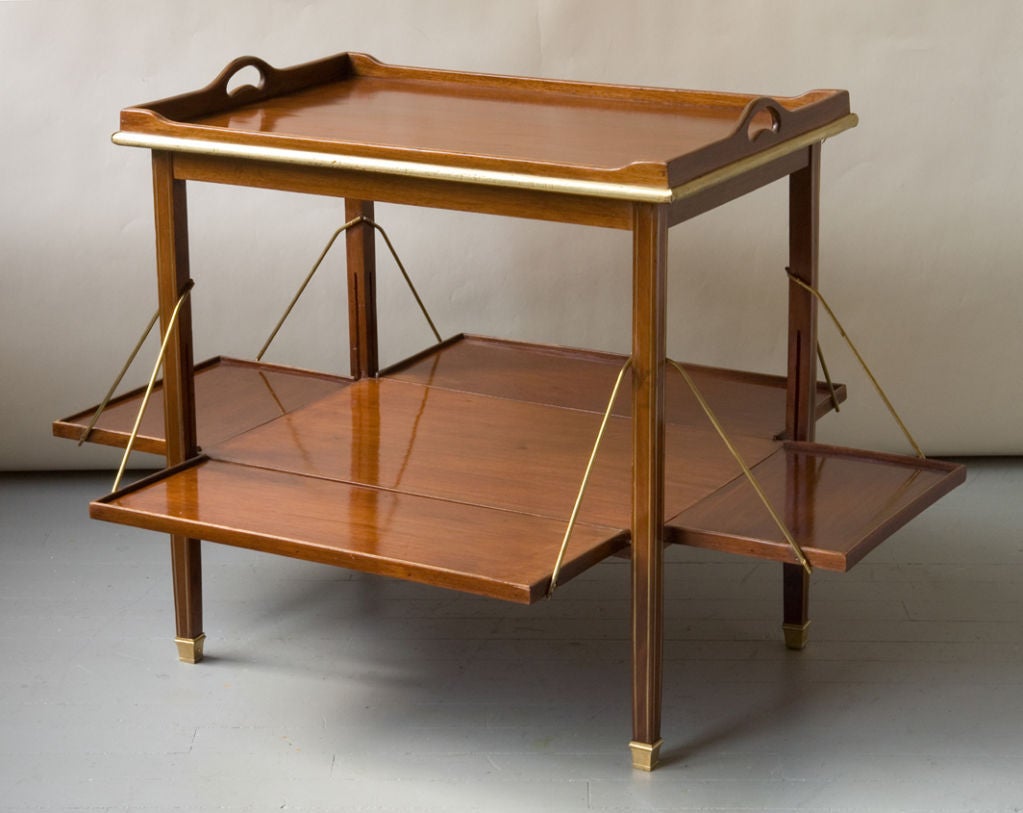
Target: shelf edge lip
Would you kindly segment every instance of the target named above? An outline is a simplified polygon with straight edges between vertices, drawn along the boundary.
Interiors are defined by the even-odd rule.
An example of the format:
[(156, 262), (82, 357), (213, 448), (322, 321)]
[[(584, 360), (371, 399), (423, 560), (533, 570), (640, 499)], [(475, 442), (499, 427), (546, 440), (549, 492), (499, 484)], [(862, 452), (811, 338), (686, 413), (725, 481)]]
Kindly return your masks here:
[(785, 140), (767, 149), (738, 160), (670, 189), (670, 202), (681, 200), (704, 191), (785, 156), (853, 128), (858, 125), (859, 120), (856, 114), (850, 113), (830, 123)]
[(114, 133), (111, 139), (117, 145), (219, 157), (270, 161), (275, 163), (343, 170), (352, 170), (429, 180), (447, 181), (534, 191), (649, 203), (668, 203), (671, 199), (671, 189), (638, 185), (542, 176), (519, 173), (473, 169), (395, 160), (224, 142), (142, 133), (122, 130)]
[(276, 163), (344, 170), (351, 170), (422, 179), (443, 181), (652, 204), (669, 204), (698, 193), (779, 158), (856, 126), (859, 117), (849, 114), (829, 124), (814, 129), (674, 187), (656, 187), (457, 167), (357, 156), (197, 139), (120, 130), (112, 135), (111, 140), (117, 145), (219, 157), (269, 161)]

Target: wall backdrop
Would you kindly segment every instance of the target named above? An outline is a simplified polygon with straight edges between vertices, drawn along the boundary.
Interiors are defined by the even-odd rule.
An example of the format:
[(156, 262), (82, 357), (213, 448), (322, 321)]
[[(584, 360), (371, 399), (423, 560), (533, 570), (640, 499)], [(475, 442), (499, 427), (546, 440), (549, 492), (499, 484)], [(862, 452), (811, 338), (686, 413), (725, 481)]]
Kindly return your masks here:
[[(48, 422), (99, 400), (155, 306), (148, 153), (110, 144), (120, 107), (204, 86), (232, 57), (251, 52), (280, 67), (351, 49), (394, 63), (572, 79), (788, 95), (819, 87), (847, 88), (862, 124), (824, 147), (821, 252), (822, 287), (926, 451), (943, 454), (1023, 454), (1023, 327), (1023, 172), (1020, 160), (1023, 5), (1015, 0), (903, 2), (884, 0), (642, 0), (407, 0), (276, 2), (268, 0), (0, 1), (0, 469), (108, 468), (118, 453), (51, 439)], [(381, 205), (377, 217), (388, 228), (443, 334), (465, 331), (627, 352), (630, 245), (625, 233)], [(784, 371), (786, 187), (778, 183), (671, 231), (669, 353), (676, 358), (767, 372)], [(218, 354), (253, 356), (333, 228), (344, 218), (340, 201), (193, 184), (189, 197), (198, 359)], [(340, 252), (317, 280), (271, 352), (273, 361), (347, 372), (343, 262)], [(823, 441), (895, 450), (907, 447), (834, 331), (823, 319), (821, 336), (833, 375), (849, 385), (849, 403), (819, 426)], [(384, 361), (393, 361), (430, 340), (394, 270), (380, 255), (380, 311)], [(129, 383), (141, 384), (156, 348), (150, 342)]]

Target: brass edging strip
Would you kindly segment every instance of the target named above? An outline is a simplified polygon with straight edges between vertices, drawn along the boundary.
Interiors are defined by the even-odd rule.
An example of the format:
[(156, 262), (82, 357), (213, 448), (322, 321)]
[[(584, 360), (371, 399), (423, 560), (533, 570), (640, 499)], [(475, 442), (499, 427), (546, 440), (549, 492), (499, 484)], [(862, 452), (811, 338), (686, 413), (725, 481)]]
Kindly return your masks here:
[(516, 189), (657, 204), (670, 203), (693, 195), (856, 126), (859, 117), (849, 114), (832, 123), (807, 132), (673, 188), (657, 188), (638, 185), (541, 176), (531, 174), (485, 170), (292, 149), (122, 131), (113, 134), (112, 141), (119, 145), (219, 157), (269, 161), (275, 163), (369, 172), (430, 180), (446, 181)]
[(367, 157), (202, 140), (120, 131), (111, 136), (114, 144), (201, 155), (269, 161), (274, 163), (368, 172), (430, 180), (446, 181), (544, 192), (653, 203), (667, 203), (670, 199), (670, 190), (633, 185), (539, 176), (530, 174), (482, 170)]
[(670, 189), (670, 201), (674, 202), (691, 196), (723, 183), (799, 150), (855, 127), (858, 123), (858, 115), (849, 114), (827, 125), (807, 132), (743, 159), (739, 160), (699, 177)]

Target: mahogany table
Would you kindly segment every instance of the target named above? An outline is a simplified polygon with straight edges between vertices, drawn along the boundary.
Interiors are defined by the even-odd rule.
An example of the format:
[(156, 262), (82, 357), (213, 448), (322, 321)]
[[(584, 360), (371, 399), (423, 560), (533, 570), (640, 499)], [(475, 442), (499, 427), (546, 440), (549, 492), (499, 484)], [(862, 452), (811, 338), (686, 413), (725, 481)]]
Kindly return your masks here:
[[(137, 447), (166, 455), (168, 469), (91, 503), (91, 516), (170, 534), (179, 656), (194, 663), (203, 657), (200, 538), (525, 603), (548, 596), (577, 488), (618, 371), (628, 358), (627, 391), (615, 402), (558, 576), (559, 585), (615, 552), (632, 556), (633, 765), (652, 770), (660, 748), (664, 544), (695, 544), (782, 563), (785, 642), (802, 649), (808, 623), (808, 574), (665, 355), (667, 230), (777, 179), (789, 179), (789, 266), (794, 279), (817, 286), (820, 144), (857, 123), (845, 91), (820, 91), (780, 98), (490, 76), (384, 65), (365, 55), (346, 53), (281, 71), (252, 56), (235, 60), (205, 89), (123, 110), (114, 142), (152, 150), (160, 318), (169, 338), (159, 405), (143, 421)], [(378, 367), (374, 231), (367, 219), (346, 232), (351, 360), (350, 378), (223, 358), (193, 365), (191, 312), (186, 298), (174, 323), (173, 310), (190, 284), (186, 200), (188, 180), (343, 197), (346, 219), (370, 218), (378, 201), (623, 229), (632, 233), (632, 346), (627, 356), (458, 335), (384, 371)], [(816, 380), (816, 299), (795, 281), (789, 283), (788, 368), (783, 378), (685, 365), (811, 565), (844, 571), (912, 517), (964, 480), (962, 466), (814, 444), (814, 422), (841, 398)], [(132, 392), (112, 402), (87, 437), (93, 441), (125, 447), (142, 393)], [(94, 409), (53, 424), (56, 435), (78, 438)], [(228, 90), (242, 69), (258, 72), (258, 83)]]

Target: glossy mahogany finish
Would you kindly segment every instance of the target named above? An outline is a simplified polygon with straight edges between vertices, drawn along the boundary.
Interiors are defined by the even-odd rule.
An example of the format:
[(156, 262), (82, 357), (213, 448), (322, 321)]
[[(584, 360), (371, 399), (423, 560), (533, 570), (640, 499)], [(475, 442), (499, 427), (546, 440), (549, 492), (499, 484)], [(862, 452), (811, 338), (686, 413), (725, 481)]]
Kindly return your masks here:
[(546, 192), (542, 190), (517, 188), (507, 189), (483, 184), (459, 183), (453, 181), (309, 166), (285, 166), (266, 160), (184, 153), (175, 158), (175, 171), (180, 179), (355, 199), (371, 199), (375, 201), (485, 214), (519, 217), (621, 229), (629, 229), (631, 208), (627, 202), (601, 199), (590, 196)]
[[(336, 564), (345, 562), (362, 569), (519, 601), (537, 600), (549, 579), (600, 416), (593, 412), (500, 398), (387, 379), (362, 379), (313, 403), (208, 449), (206, 460), (94, 504), (95, 517)], [(631, 421), (614, 417), (607, 432), (579, 518), (586, 529), (573, 534), (570, 563), (560, 581), (622, 548), (630, 529)], [(671, 461), (666, 474), (664, 518), (702, 499), (740, 474), (737, 466), (711, 431), (673, 424), (666, 429)], [(748, 460), (763, 460), (779, 446), (770, 439), (742, 437), (738, 444)], [(330, 554), (324, 552), (326, 526), (331, 529)]]
[[(809, 443), (787, 443), (783, 448), (752, 468), (774, 505), (784, 509), (790, 531), (814, 566), (845, 572), (908, 521), (965, 480), (965, 466), (945, 462), (854, 450)], [(669, 533), (675, 542), (795, 563), (793, 552), (752, 494), (752, 488), (743, 480), (737, 480), (669, 521)]]
[[(465, 74), (383, 65), (362, 54), (344, 54), (282, 71), (250, 56), (236, 60), (206, 89), (122, 111), (119, 142), (153, 149), (159, 293), (164, 322), (188, 278), (184, 182), (198, 180), (345, 197), (347, 214), (371, 212), (374, 200), (627, 229), (633, 244), (629, 396), (617, 405), (569, 553), (564, 580), (631, 541), (633, 751), (649, 769), (660, 746), (661, 654), (663, 636), (662, 549), (666, 537), (788, 562), (761, 507), (665, 362), (667, 228), (781, 178), (790, 177), (790, 266), (804, 280), (816, 279), (820, 140), (855, 124), (843, 91), (820, 91), (786, 99)], [(201, 631), (198, 537), (516, 600), (533, 601), (544, 592), (608, 386), (621, 360), (610, 356), (492, 345), (473, 339), (446, 345), (394, 370), (392, 379), (375, 380), (377, 347), (372, 244), (365, 228), (347, 236), (353, 384), (208, 449), (208, 456), (186, 460), (196, 454), (190, 316), (186, 308), (168, 354), (164, 423), (170, 470), (92, 505), (94, 516), (172, 533), (178, 636), (193, 637)], [(815, 378), (816, 303), (800, 293), (789, 300), (789, 365), (784, 395), (775, 378), (697, 369), (696, 373), (748, 461), (754, 464), (815, 562), (845, 568), (901, 523), (963, 479), (960, 467), (776, 441), (776, 434), (810, 441), (814, 419), (830, 407)], [(785, 619), (805, 617), (807, 580), (786, 578)], [(242, 67), (259, 71), (259, 85), (227, 90)]]
[[(461, 334), (437, 347), (387, 369), (385, 377), (445, 389), (601, 413), (618, 371), (625, 360), (623, 356), (571, 348), (523, 343)], [(284, 366), (217, 356), (195, 366), (197, 429), (200, 445), (205, 449), (346, 387), (352, 379)], [(729, 432), (764, 438), (783, 437), (786, 381), (783, 377), (686, 364), (686, 368)], [(124, 448), (144, 393), (140, 388), (113, 399), (88, 437), (88, 442)], [(666, 382), (666, 421), (698, 428), (710, 426), (681, 377), (669, 370)], [(158, 382), (134, 446), (140, 451), (165, 454), (161, 381)], [(53, 423), (53, 436), (77, 440), (95, 412), (95, 406)], [(816, 393), (818, 418), (834, 407), (827, 386), (819, 382)], [(612, 413), (623, 418), (631, 415), (631, 397), (624, 386)], [(840, 402), (846, 399), (845, 385), (838, 384), (835, 389)]]
[[(121, 127), (123, 131), (486, 170), (665, 187), (673, 186), (849, 114), (849, 100), (846, 91), (813, 91), (798, 97), (766, 99), (753, 95), (605, 85), (450, 72), (382, 64), (366, 54), (340, 55), (282, 71), (250, 56), (236, 60), (206, 89), (170, 99), (137, 105), (122, 112)], [(262, 74), (259, 87), (248, 85), (231, 94), (227, 90), (230, 79), (243, 67), (255, 67)]]
[[(353, 486), (359, 494), (386, 492), (388, 504), (444, 502), (451, 516), (466, 508), (459, 527), (505, 515), (541, 518), (562, 531), (501, 539), (503, 559), (490, 559), (502, 574), (514, 568), (510, 560), (546, 561), (546, 574), (518, 582), (533, 600), (551, 567), (600, 416), (600, 395), (605, 395), (621, 359), (609, 355), (463, 336), (387, 372), (384, 378), (356, 382), (228, 360), (203, 365), (197, 380), (234, 386), (223, 391), (259, 406), (267, 401), (266, 381), (273, 381), (280, 407), (250, 431), (236, 431), (205, 447), (213, 461), (232, 464), (230, 482), (244, 482), (249, 468), (280, 472), (282, 478), (253, 481), (233, 527), (269, 550), (291, 555), (317, 538), (315, 529), (294, 518), (286, 536), (274, 542), (255, 506), (280, 503), (284, 494), (260, 489), (281, 481), (290, 501), (308, 484), (328, 480)], [(803, 444), (780, 445), (771, 439), (784, 413), (784, 392), (772, 378), (696, 367), (698, 384), (717, 398), (742, 455), (791, 524), (814, 565), (846, 570), (906, 520), (963, 480), (964, 469), (949, 464)], [(693, 409), (690, 394), (670, 390), (666, 398), (664, 515), (668, 522), (668, 541), (713, 548), (789, 562), (792, 555), (719, 439)], [(609, 424), (580, 517), (594, 532), (586, 561), (592, 563), (616, 550), (630, 530), (631, 422), (625, 407)], [(205, 481), (191, 468), (172, 477), (192, 485), (156, 484), (148, 488), (166, 495), (163, 510), (204, 538), (223, 541), (219, 520), (207, 526), (206, 514), (190, 515), (196, 499), (219, 501), (213, 493), (183, 498)], [(761, 388), (770, 394), (776, 420), (742, 432), (744, 411), (730, 412), (739, 399)], [(463, 538), (437, 528), (416, 530), (418, 538), (478, 558), (482, 529)], [(100, 513), (104, 519), (137, 523), (141, 505), (156, 504), (134, 488), (126, 500), (110, 499)], [(368, 499), (319, 505), (314, 516), (341, 515), (355, 504), (376, 505)], [(476, 564), (473, 575), (505, 595), (507, 579)], [(401, 566), (408, 577), (437, 584), (432, 562), (419, 571), (406, 557)], [(359, 565), (360, 569), (391, 573), (385, 553)], [(360, 540), (337, 538), (337, 550), (359, 549)], [(829, 406), (821, 387), (819, 409)], [(369, 515), (351, 527), (368, 527)], [(542, 382), (554, 384), (544, 398)], [(473, 589), (486, 595), (485, 583)]]
[[(547, 518), (361, 487), (352, 484), (208, 460), (92, 504), (91, 516), (154, 530), (201, 537), (208, 540), (470, 592), (528, 604), (544, 597), (565, 523)], [(575, 528), (562, 577), (571, 578), (627, 544), (625, 533), (584, 523)]]
[[(174, 177), (173, 155), (154, 152), (151, 159), (154, 197), (154, 227), (156, 242), (158, 313), (165, 352), (163, 357), (164, 383), (162, 391), (165, 422), (165, 454), (168, 465), (173, 466), (193, 457), (198, 451), (196, 425), (191, 300), (184, 295), (191, 289), (186, 187), (184, 181)], [(201, 549), (199, 538), (171, 534), (170, 541), (173, 588), (175, 600), (176, 638), (191, 642), (193, 647), (203, 639)]]
[[(463, 334), (432, 350), (386, 370), (388, 377), (443, 388), (602, 413), (625, 356), (608, 353), (506, 341)], [(786, 378), (782, 377), (688, 364), (686, 369), (727, 429), (737, 434), (771, 438), (785, 435)], [(710, 427), (691, 391), (677, 372), (669, 368), (665, 380), (665, 421), (697, 427)], [(629, 371), (612, 413), (625, 418), (631, 415), (632, 398), (627, 385), (633, 375)], [(821, 417), (834, 407), (827, 385), (821, 383), (816, 386), (815, 414)], [(846, 400), (845, 385), (835, 385), (839, 402)]]
[[(360, 484), (391, 491), (554, 518), (567, 521), (600, 419), (598, 414), (420, 386), (403, 382), (367, 379), (272, 422), (206, 450), (211, 458), (262, 468)], [(741, 472), (712, 430), (672, 425), (667, 430), (671, 462), (666, 483), (666, 519), (734, 478)], [(607, 429), (580, 514), (582, 520), (619, 529), (630, 528), (631, 421), (613, 417)], [(778, 448), (772, 440), (742, 437), (737, 443), (748, 460), (760, 460)]]
[[(195, 366), (195, 390), (198, 443), (205, 448), (266, 422), (346, 386), (349, 379), (276, 365), (217, 357)], [(143, 395), (142, 388), (111, 400), (87, 440), (91, 442), (123, 448), (127, 444)], [(156, 386), (135, 443), (137, 450), (162, 455), (166, 453), (161, 380)], [(53, 435), (77, 441), (94, 414), (95, 406), (69, 417), (53, 423)]]
[(632, 702), (633, 742), (656, 748), (660, 742), (663, 641), (663, 580), (664, 514), (666, 510), (668, 444), (665, 417), (665, 374), (666, 370), (668, 206), (635, 206), (633, 231), (631, 385), (632, 399), (631, 578), (631, 633), (634, 655), (632, 662)]

